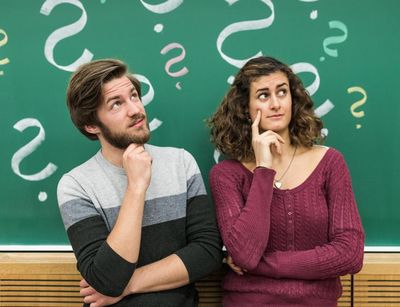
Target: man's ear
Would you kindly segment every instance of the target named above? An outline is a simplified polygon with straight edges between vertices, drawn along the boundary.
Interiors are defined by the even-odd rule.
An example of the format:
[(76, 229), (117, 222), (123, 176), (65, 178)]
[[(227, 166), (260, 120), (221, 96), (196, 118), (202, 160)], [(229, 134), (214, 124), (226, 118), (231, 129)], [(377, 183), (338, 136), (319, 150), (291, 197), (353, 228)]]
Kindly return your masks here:
[(93, 134), (98, 134), (100, 131), (99, 127), (95, 125), (85, 125), (85, 128), (86, 132)]

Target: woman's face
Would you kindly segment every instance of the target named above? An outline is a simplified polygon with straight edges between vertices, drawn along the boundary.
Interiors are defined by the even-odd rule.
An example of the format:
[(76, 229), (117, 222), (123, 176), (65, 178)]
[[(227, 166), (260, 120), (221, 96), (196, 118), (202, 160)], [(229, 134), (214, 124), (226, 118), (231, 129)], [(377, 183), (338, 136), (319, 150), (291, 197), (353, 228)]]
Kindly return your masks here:
[(252, 82), (250, 86), (249, 103), (249, 110), (252, 121), (254, 121), (257, 115), (257, 110), (261, 110), (260, 130), (263, 131), (271, 130), (280, 134), (288, 133), (289, 129), (289, 124), (291, 120), (292, 108), (292, 99), (289, 86), (289, 82), (286, 74), (280, 71), (278, 71), (268, 75), (262, 76)]

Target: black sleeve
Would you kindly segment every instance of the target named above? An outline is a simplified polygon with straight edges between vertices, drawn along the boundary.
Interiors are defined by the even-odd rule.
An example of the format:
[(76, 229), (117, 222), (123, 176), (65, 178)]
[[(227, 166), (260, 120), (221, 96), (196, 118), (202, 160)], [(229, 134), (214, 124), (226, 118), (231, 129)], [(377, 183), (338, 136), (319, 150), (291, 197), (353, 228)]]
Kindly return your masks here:
[(68, 236), (77, 259), (77, 266), (84, 279), (95, 289), (102, 294), (115, 297), (121, 295), (131, 278), (136, 267), (136, 263), (131, 263), (127, 261), (120, 256), (107, 244), (106, 239), (109, 234), (109, 232), (102, 218), (98, 215), (87, 218), (76, 223), (69, 227), (67, 231)]
[(185, 247), (175, 252), (183, 261), (189, 274), (190, 283), (200, 279), (221, 267), (222, 263), (222, 243), (216, 223), (214, 207), (206, 195), (198, 195), (189, 199), (187, 204), (186, 231), (188, 243)]

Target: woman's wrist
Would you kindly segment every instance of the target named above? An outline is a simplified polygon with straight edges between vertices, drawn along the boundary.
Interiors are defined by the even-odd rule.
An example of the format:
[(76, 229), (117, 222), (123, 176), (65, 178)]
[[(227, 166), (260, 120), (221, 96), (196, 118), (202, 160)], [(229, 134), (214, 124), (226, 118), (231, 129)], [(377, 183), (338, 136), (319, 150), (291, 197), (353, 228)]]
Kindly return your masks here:
[(271, 169), (271, 165), (266, 163), (256, 163), (256, 169), (259, 168), (266, 168)]

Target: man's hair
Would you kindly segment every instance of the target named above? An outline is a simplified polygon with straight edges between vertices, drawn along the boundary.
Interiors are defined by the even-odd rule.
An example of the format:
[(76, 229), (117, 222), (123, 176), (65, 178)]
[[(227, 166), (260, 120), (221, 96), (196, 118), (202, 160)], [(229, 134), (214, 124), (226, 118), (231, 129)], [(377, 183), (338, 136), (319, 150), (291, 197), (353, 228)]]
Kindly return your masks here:
[(92, 140), (96, 140), (97, 136), (86, 131), (85, 128), (86, 125), (101, 125), (97, 115), (97, 111), (104, 98), (102, 92), (104, 84), (116, 78), (124, 76), (130, 79), (141, 98), (141, 91), (140, 82), (128, 72), (127, 65), (118, 60), (112, 59), (103, 59), (90, 62), (82, 65), (77, 70), (71, 77), (67, 90), (67, 104), (71, 118), (75, 126), (87, 137)]
[(251, 161), (255, 158), (252, 146), (251, 120), (249, 110), (249, 96), (251, 83), (259, 78), (279, 71), (283, 73), (287, 76), (292, 99), (292, 115), (289, 127), (290, 140), (291, 144), (309, 147), (318, 142), (322, 141), (321, 132), (323, 125), (321, 120), (314, 114), (313, 107), (313, 103), (308, 93), (305, 89), (299, 77), (285, 64), (271, 57), (266, 57), (262, 56), (250, 60), (241, 68), (237, 74), (233, 83), (213, 116), (208, 120), (208, 124), (211, 129), (211, 140), (219, 151), (230, 158), (236, 159), (240, 161)]

